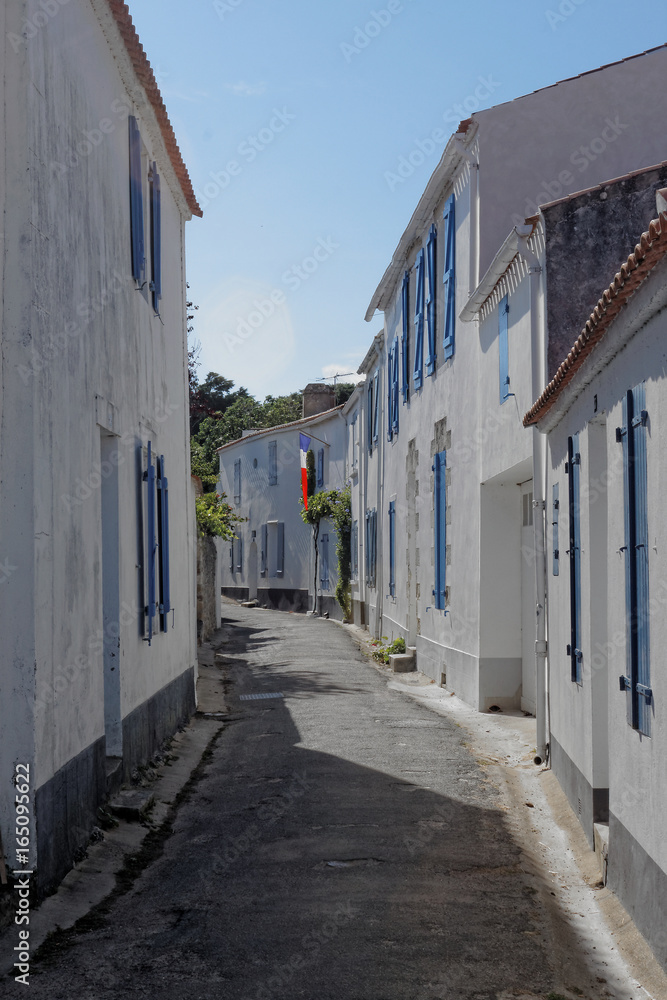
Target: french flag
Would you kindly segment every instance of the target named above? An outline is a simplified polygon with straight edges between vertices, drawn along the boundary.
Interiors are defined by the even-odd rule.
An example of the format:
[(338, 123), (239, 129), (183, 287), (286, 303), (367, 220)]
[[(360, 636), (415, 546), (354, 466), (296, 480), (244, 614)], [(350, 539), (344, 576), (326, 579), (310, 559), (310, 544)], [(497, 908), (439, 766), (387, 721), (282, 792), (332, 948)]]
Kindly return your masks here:
[(306, 458), (309, 448), (311, 439), (302, 433), (300, 433), (300, 455), (301, 469), (302, 485), (304, 508), (308, 510), (307, 468)]

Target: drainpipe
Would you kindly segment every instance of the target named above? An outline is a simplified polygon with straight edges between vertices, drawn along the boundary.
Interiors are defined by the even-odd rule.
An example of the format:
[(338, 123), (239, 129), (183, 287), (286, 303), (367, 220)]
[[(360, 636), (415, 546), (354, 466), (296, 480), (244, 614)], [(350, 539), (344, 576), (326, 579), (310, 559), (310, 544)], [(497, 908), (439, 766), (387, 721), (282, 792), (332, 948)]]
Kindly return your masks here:
[[(533, 762), (538, 765), (548, 761), (549, 746), (548, 699), (548, 666), (546, 632), (546, 541), (545, 520), (546, 462), (546, 439), (537, 428), (533, 426), (533, 521), (534, 525), (536, 620), (535, 656), (536, 670), (536, 754)], [(528, 265), (530, 285), (531, 358), (532, 368), (532, 398), (537, 400), (544, 386), (545, 356), (542, 316), (542, 268), (538, 258), (528, 246), (528, 240), (534, 228), (529, 225), (515, 227), (518, 239), (518, 252)]]

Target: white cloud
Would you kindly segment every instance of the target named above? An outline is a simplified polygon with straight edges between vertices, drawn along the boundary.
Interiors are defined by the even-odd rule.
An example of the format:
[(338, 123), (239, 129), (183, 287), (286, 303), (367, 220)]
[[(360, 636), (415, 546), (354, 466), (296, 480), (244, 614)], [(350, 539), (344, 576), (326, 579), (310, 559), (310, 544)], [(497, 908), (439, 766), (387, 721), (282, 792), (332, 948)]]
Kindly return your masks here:
[(266, 85), (262, 82), (254, 84), (250, 84), (242, 80), (235, 83), (226, 85), (227, 89), (231, 91), (238, 96), (260, 96), (266, 92)]
[(338, 381), (342, 381), (356, 384), (364, 380), (364, 376), (356, 374), (356, 368), (362, 359), (351, 361), (348, 357), (348, 360), (339, 364), (329, 364), (322, 367), (322, 374), (325, 378), (332, 379), (338, 375)]

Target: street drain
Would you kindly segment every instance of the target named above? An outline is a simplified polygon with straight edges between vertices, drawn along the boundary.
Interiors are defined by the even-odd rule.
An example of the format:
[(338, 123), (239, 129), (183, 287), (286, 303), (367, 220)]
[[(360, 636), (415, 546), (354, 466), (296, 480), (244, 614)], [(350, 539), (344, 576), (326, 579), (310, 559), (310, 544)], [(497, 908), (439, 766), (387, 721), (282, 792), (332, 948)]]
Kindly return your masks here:
[(252, 700), (282, 699), (285, 696), (281, 693), (256, 693), (254, 694), (250, 694), (240, 695), (240, 699), (245, 701)]

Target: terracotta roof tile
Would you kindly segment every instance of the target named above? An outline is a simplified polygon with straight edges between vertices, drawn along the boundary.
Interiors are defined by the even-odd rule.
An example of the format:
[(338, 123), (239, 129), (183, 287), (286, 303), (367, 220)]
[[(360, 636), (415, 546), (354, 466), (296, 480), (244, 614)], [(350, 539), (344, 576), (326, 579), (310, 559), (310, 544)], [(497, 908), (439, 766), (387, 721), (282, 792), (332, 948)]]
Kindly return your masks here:
[(536, 423), (552, 408), (565, 388), (572, 380), (587, 358), (602, 339), (614, 319), (628, 300), (658, 263), (667, 255), (667, 213), (660, 213), (658, 219), (652, 221), (649, 227), (602, 295), (569, 353), (542, 394), (523, 418), (523, 423), (526, 427)]
[(193, 215), (201, 217), (203, 213), (196, 199), (190, 178), (176, 141), (175, 135), (171, 124), (151, 66), (140, 41), (127, 6), (122, 0), (107, 0), (111, 12), (117, 25), (133, 65), (137, 78), (143, 87), (155, 113), (168, 154), (187, 203)]
[(262, 435), (267, 435), (277, 431), (289, 428), (294, 428), (311, 423), (321, 418), (330, 416), (337, 412), (342, 410), (345, 404), (340, 404), (334, 408), (289, 422), (265, 428), (260, 428), (245, 436), (238, 438), (223, 445), (215, 450), (219, 452), (230, 447)]

